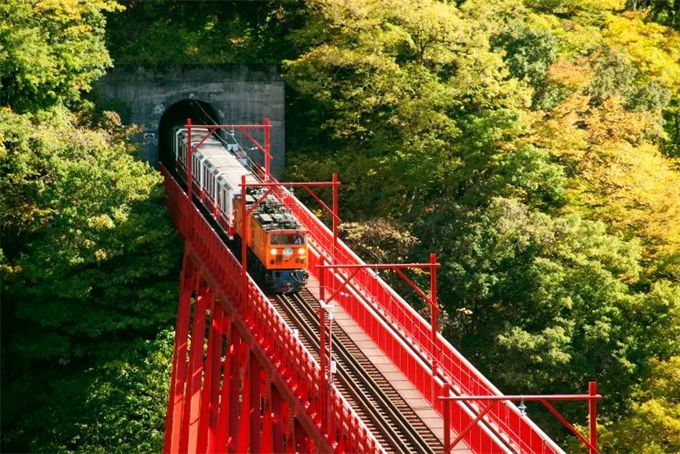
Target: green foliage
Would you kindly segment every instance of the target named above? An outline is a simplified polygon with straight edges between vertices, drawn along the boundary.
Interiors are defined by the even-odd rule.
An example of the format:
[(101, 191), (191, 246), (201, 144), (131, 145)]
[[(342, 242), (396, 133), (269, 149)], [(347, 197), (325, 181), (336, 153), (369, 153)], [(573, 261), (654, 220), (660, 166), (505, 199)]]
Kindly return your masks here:
[(650, 376), (645, 382), (637, 394), (639, 400), (633, 407), (632, 413), (615, 424), (605, 426), (601, 432), (600, 444), (602, 453), (612, 454), (626, 452), (646, 454), (662, 454), (680, 452), (680, 404), (677, 397), (680, 393), (680, 356), (675, 356), (665, 361), (654, 361)]
[(350, 222), (341, 224), (340, 229), (343, 241), (356, 253), (365, 258), (365, 261), (373, 263), (396, 263), (406, 260), (419, 240), (410, 233), (408, 226), (396, 225), (385, 219), (376, 219), (364, 223)]
[[(3, 230), (3, 357), (3, 402), (13, 402), (3, 408), (3, 445), (14, 451), (90, 451), (85, 441), (88, 437), (110, 437), (109, 446), (116, 446), (115, 438), (139, 431), (130, 426), (136, 419), (121, 421), (117, 429), (104, 425), (96, 425), (96, 394), (106, 382), (113, 392), (120, 388), (113, 382), (115, 376), (100, 375), (106, 364), (127, 359), (127, 350), (172, 323), (177, 289), (176, 279), (179, 251), (176, 236), (165, 213), (160, 177), (145, 164), (135, 160), (122, 141), (105, 131), (85, 128), (75, 123), (76, 116), (55, 111), (50, 115), (22, 116), (3, 108), (0, 124), (4, 151), (0, 157), (1, 219)], [(109, 401), (112, 413), (120, 415), (127, 410), (120, 399)], [(37, 427), (46, 420), (56, 421), (48, 432)], [(40, 393), (27, 393), (24, 386), (42, 389)], [(90, 418), (76, 427), (77, 415)], [(152, 371), (146, 370), (134, 379), (139, 380)], [(85, 425), (91, 434), (85, 437)]]
[(164, 436), (165, 411), (167, 407), (167, 387), (169, 382), (173, 348), (173, 333), (163, 330), (155, 340), (136, 340), (111, 345), (111, 351), (95, 366), (85, 370), (77, 369), (69, 371), (27, 374), (14, 382), (10, 389), (3, 389), (3, 424), (10, 418), (13, 422), (12, 431), (3, 431), (3, 444), (8, 451), (21, 452), (105, 453), (161, 452)]
[[(437, 245), (438, 258), (444, 264), (439, 275), (441, 304), (450, 316), (444, 333), (461, 348), (471, 361), (481, 364), (499, 387), (519, 393), (557, 393), (577, 389), (590, 380), (596, 380), (602, 393), (608, 396), (600, 408), (605, 418), (624, 413), (634, 402), (632, 393), (638, 389), (639, 377), (647, 375), (653, 358), (666, 358), (680, 350), (678, 326), (680, 301), (677, 286), (659, 282), (648, 292), (638, 290), (635, 284), (639, 278), (641, 249), (637, 243), (607, 233), (604, 224), (585, 220), (573, 215), (555, 218), (531, 210), (516, 200), (496, 198), (488, 206), (478, 210), (442, 205), (415, 230), (425, 245)], [(582, 420), (583, 412), (574, 407), (564, 410), (575, 421)], [(546, 417), (546, 429), (551, 427), (551, 419)]]
[(79, 100), (81, 92), (89, 90), (93, 81), (104, 73), (105, 69), (112, 65), (104, 44), (104, 31), (105, 23), (102, 11), (117, 11), (120, 7), (114, 0), (97, 0), (84, 2), (76, 0), (6, 0), (0, 4), (0, 105), (9, 106), (19, 112), (33, 111), (63, 103), (72, 104)]
[(284, 37), (296, 23), (303, 7), (298, 1), (251, 1), (228, 0), (216, 2), (189, 2), (181, 0), (131, 0), (126, 2), (126, 11), (121, 14), (113, 14), (108, 17), (110, 25), (107, 29), (107, 43), (114, 61), (118, 64), (166, 65), (173, 64), (276, 64), (290, 52), (290, 47), (286, 45)]
[(673, 28), (678, 31), (680, 31), (680, 5), (677, 0), (667, 0), (663, 1), (653, 0), (627, 0), (627, 6), (629, 9), (646, 11), (649, 15), (649, 19), (659, 23)]
[[(286, 79), (299, 96), (313, 99), (321, 115), (310, 119), (350, 152), (320, 157), (346, 170), (349, 191), (343, 193), (358, 215), (379, 214), (395, 214), (392, 199), (420, 200), (441, 189), (443, 183), (454, 180), (466, 180), (489, 159), (486, 148), (478, 160), (466, 156), (481, 154), (475, 148), (480, 140), (491, 141), (508, 134), (519, 127), (515, 110), (528, 103), (529, 91), (518, 80), (510, 78), (500, 55), (492, 51), (489, 39), (479, 24), (467, 19), (453, 6), (425, 0), (414, 3), (369, 1), (343, 2), (313, 2), (308, 26), (292, 35), (292, 40), (298, 47), (310, 42), (316, 45), (296, 60), (286, 62)], [(483, 127), (493, 122), (497, 123), (490, 132)], [(495, 143), (488, 143), (489, 149), (496, 150)], [(473, 169), (464, 168), (469, 163), (477, 166)], [(406, 213), (417, 207), (406, 206)]]
[(511, 74), (519, 80), (527, 78), (537, 92), (543, 88), (549, 67), (556, 57), (556, 41), (553, 35), (544, 30), (536, 30), (529, 27), (525, 22), (517, 20), (509, 25), (493, 39), (493, 43), (506, 51), (506, 63)]
[(587, 14), (594, 14), (601, 13), (605, 11), (612, 11), (622, 10), (625, 5), (625, 0), (524, 0), (528, 6), (541, 11), (550, 12), (557, 16)]
[[(159, 450), (169, 345), (168, 337), (149, 343), (170, 322), (175, 305), (177, 245), (162, 208), (158, 176), (132, 158), (121, 140), (127, 132), (109, 115), (99, 128), (82, 126), (91, 120), (65, 113), (58, 105), (81, 106), (80, 94), (111, 62), (102, 46), (103, 12), (108, 12), (107, 42), (115, 62), (160, 65), (182, 63), (281, 63), (287, 84), (288, 176), (305, 180), (325, 179), (339, 171), (343, 217), (346, 240), (377, 261), (419, 261), (435, 251), (441, 264), (439, 296), (446, 315), (443, 332), (496, 383), (509, 392), (578, 392), (588, 380), (596, 380), (606, 398), (601, 407), (604, 452), (677, 452), (676, 375), (680, 333), (680, 210), (678, 157), (680, 54), (676, 1), (625, 0), (414, 0), (311, 0), (307, 2), (241, 2), (127, 1), (123, 12), (112, 1), (11, 0), (0, 5), (0, 71), (4, 109), (0, 113), (0, 227), (3, 231), (0, 269), (3, 274), (3, 449), (93, 452)], [(582, 406), (564, 408), (571, 421), (584, 423)]]

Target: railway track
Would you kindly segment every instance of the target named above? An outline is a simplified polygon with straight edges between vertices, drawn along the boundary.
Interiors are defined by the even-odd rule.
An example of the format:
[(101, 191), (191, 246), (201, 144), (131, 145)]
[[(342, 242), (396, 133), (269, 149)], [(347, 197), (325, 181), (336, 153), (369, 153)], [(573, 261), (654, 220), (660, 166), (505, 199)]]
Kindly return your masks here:
[[(337, 365), (337, 372), (334, 376), (334, 384), (381, 444), (390, 452), (422, 454), (442, 452), (443, 446), (436, 436), (427, 426), (371, 361), (342, 329), (336, 323), (333, 327), (333, 359)], [(301, 342), (319, 359), (319, 301), (306, 289), (295, 295), (276, 295), (270, 299), (290, 326), (299, 330)]]

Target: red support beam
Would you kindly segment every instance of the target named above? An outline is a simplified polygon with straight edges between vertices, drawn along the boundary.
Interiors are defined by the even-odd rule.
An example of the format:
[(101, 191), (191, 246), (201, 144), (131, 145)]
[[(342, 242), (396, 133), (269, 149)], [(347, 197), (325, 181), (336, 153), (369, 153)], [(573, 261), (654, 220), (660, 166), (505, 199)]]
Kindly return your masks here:
[[(272, 413), (272, 394), (271, 377), (267, 376), (263, 383), (264, 388), (262, 393), (263, 411), (262, 419), (261, 446), (261, 453), (270, 453), (274, 452), (274, 446), (272, 438), (273, 434), (273, 426), (274, 416)], [(283, 451), (275, 451), (280, 453)]]
[(251, 421), (250, 417), (251, 411), (251, 401), (252, 397), (251, 388), (253, 385), (250, 372), (254, 365), (251, 361), (251, 357), (250, 350), (245, 342), (241, 343), (245, 350), (242, 355), (243, 360), (241, 378), (242, 383), (241, 390), (241, 396), (238, 434), (237, 453), (247, 453), (251, 438), (251, 431), (255, 429), (251, 425)]
[(249, 369), (249, 400), (250, 404), (249, 409), (249, 426), (250, 430), (249, 451), (252, 454), (257, 454), (261, 453), (261, 396), (261, 392), (263, 384), (261, 380), (262, 376), (262, 372), (261, 367), (253, 352), (250, 350)]
[[(187, 143), (188, 147), (186, 159), (187, 159), (187, 184), (186, 211), (190, 212), (193, 202), (192, 196), (193, 188), (193, 161), (192, 157), (194, 149), (192, 142), (192, 121), (188, 117), (186, 126), (187, 130)], [(193, 230), (192, 226), (193, 220), (193, 216), (190, 216), (189, 223), (188, 241), (192, 241), (193, 237)]]
[(231, 364), (231, 353), (232, 347), (230, 341), (232, 337), (231, 329), (232, 327), (231, 319), (223, 316), (221, 325), (220, 348), (220, 352), (222, 349), (222, 341), (226, 344), (225, 358), (222, 367), (222, 385), (218, 418), (218, 428), (216, 446), (211, 452), (218, 454), (226, 454), (227, 450), (227, 438), (230, 419), (230, 406)]
[(246, 181), (246, 176), (242, 174), (241, 179), (241, 231), (242, 233), (241, 240), (241, 307), (245, 309), (247, 307), (248, 289), (249, 280), (248, 282), (247, 267), (248, 263), (247, 258), (247, 244), (248, 238), (247, 219), (246, 190), (247, 186)]
[(170, 393), (166, 418), (166, 428), (164, 450), (166, 454), (179, 451), (184, 393), (187, 375), (187, 362), (186, 357), (193, 286), (195, 271), (194, 265), (189, 255), (185, 250), (183, 262), (180, 285), (180, 295), (174, 346)]
[(332, 184), (333, 192), (332, 201), (333, 205), (332, 214), (333, 214), (332, 221), (333, 243), (333, 262), (336, 263), (336, 258), (338, 247), (338, 225), (339, 221), (338, 212), (338, 198), (339, 186), (337, 174), (333, 172), (332, 177)]
[[(504, 401), (518, 402), (539, 401), (569, 429), (570, 429), (589, 450), (590, 454), (600, 454), (597, 447), (596, 402), (603, 397), (596, 393), (596, 382), (589, 382), (589, 394), (565, 394), (543, 395), (456, 395), (452, 396), (448, 395), (449, 388), (447, 383), (444, 395), (439, 397), (447, 410), (450, 401), (474, 401), (481, 402), (486, 401), (490, 403), (464, 430), (460, 431), (458, 437), (449, 445), (445, 443), (444, 453), (448, 454), (451, 450), (482, 418), (497, 402)], [(589, 404), (590, 431), (589, 440), (582, 436), (548, 401), (585, 401)], [(450, 420), (445, 413), (444, 438), (446, 442), (450, 429)]]
[(219, 407), (220, 385), (222, 373), (221, 365), (222, 343), (222, 323), (223, 313), (221, 305), (217, 300), (213, 299), (210, 334), (208, 349), (208, 369), (206, 372), (207, 389), (206, 396), (208, 396), (204, 401), (208, 407), (208, 411), (203, 414), (207, 421), (207, 440), (206, 453), (215, 453), (218, 434), (218, 415)]
[(271, 126), (270, 123), (269, 118), (264, 118), (264, 124), (265, 128), (264, 130), (265, 138), (264, 140), (265, 144), (264, 149), (265, 147), (265, 175), (268, 180), (271, 174), (270, 169), (271, 156), (270, 139)]
[(294, 406), (292, 403), (286, 401), (283, 402), (285, 411), (281, 414), (285, 418), (286, 426), (286, 454), (296, 453), (295, 452), (296, 445), (295, 440), (295, 419), (293, 410)]
[(227, 451), (229, 453), (237, 453), (237, 444), (239, 436), (239, 411), (240, 389), (240, 374), (242, 363), (241, 346), (242, 340), (236, 326), (232, 324), (231, 344), (229, 352), (230, 358), (230, 367), (229, 378), (230, 384), (228, 422), (229, 420), (229, 433)]
[(328, 388), (326, 358), (326, 328), (326, 311), (324, 307), (320, 307), (319, 311), (320, 323), (319, 353), (320, 355), (320, 367), (321, 371), (320, 380), (320, 396), (319, 396), (321, 416), (321, 429), (323, 433), (327, 433), (327, 411), (326, 411), (328, 404)]
[[(431, 316), (432, 354), (432, 391), (433, 395), (436, 395), (436, 378), (438, 374), (437, 370), (438, 358), (438, 351), (439, 351), (437, 339), (439, 309), (437, 299), (437, 275), (436, 271), (437, 267), (436, 254), (432, 253), (430, 256), (430, 289), (429, 300), (431, 311)], [(424, 299), (428, 302), (428, 297)]]
[(214, 330), (214, 322), (215, 302), (212, 293), (208, 287), (205, 293), (207, 301), (206, 304), (206, 324), (208, 315), (210, 315), (210, 321), (208, 325), (208, 338), (207, 353), (204, 362), (204, 377), (201, 390), (200, 415), (198, 429), (198, 440), (196, 450), (197, 454), (205, 454), (208, 449), (209, 440), (211, 403), (213, 383), (220, 376), (215, 377), (215, 373), (219, 374), (219, 356), (215, 365), (214, 348), (216, 334)]
[(271, 388), (271, 397), (272, 429), (272, 448), (270, 452), (275, 453), (284, 453), (285, 416), (283, 399), (277, 387), (273, 386)]
[(311, 454), (311, 441), (309, 436), (304, 430), (304, 429), (296, 418), (294, 422), (295, 432), (295, 443), (296, 453), (303, 454)]
[(597, 400), (593, 397), (597, 396), (597, 385), (595, 381), (591, 381), (589, 384), (589, 395), (592, 397), (589, 401), (589, 432), (590, 438), (589, 442), (591, 447), (590, 454), (598, 454), (597, 445)]
[[(450, 427), (451, 415), (450, 400), (447, 399), (443, 401), (443, 416), (444, 438), (444, 454), (450, 454), (451, 450), (451, 446), (450, 435), (451, 434)], [(446, 382), (443, 389), (443, 395), (448, 396), (450, 392), (450, 385)]]
[(189, 350), (190, 360), (189, 370), (190, 374), (187, 381), (187, 388), (184, 403), (185, 404), (180, 448), (181, 452), (197, 452), (198, 434), (198, 425), (200, 418), (200, 401), (203, 370), (203, 362), (206, 312), (208, 299), (206, 294), (208, 289), (205, 283), (201, 282), (196, 290), (196, 301), (194, 313), (194, 320), (191, 337), (191, 342)]
[[(575, 427), (564, 418), (559, 411), (552, 406), (549, 402), (545, 400), (539, 401), (566, 427), (587, 447), (589, 448), (590, 452), (597, 453), (596, 445), (592, 445), (589, 440), (579, 433)], [(595, 451), (592, 450), (595, 449)]]

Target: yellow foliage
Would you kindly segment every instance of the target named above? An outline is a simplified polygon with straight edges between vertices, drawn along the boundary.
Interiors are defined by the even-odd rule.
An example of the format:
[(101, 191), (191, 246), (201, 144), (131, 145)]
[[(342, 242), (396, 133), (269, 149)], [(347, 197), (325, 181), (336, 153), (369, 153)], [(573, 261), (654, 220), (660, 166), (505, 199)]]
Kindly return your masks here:
[(593, 144), (601, 144), (607, 141), (621, 140), (631, 143), (638, 143), (644, 134), (659, 135), (661, 132), (659, 128), (657, 114), (647, 111), (625, 111), (622, 100), (618, 95), (607, 99), (597, 108), (591, 108), (585, 119), (589, 134), (589, 142)]
[(555, 158), (565, 166), (569, 179), (567, 190), (570, 205), (565, 211), (577, 211), (606, 222), (615, 229), (640, 237), (646, 249), (647, 256), (680, 251), (680, 174), (677, 170), (680, 162), (663, 156), (657, 146), (646, 140), (646, 137), (660, 134), (658, 118), (653, 112), (626, 110), (620, 97), (612, 96), (597, 106), (590, 105), (590, 97), (584, 93), (593, 72), (586, 66), (579, 72), (581, 66), (558, 60), (551, 69), (550, 79), (575, 90), (551, 111), (525, 117), (535, 134), (530, 140), (536, 145), (548, 149)]
[(105, 249), (97, 249), (99, 250), (95, 251), (95, 258), (97, 262), (103, 261), (107, 259), (108, 257), (108, 255)]
[(629, 12), (622, 15), (612, 15), (607, 20), (607, 26), (603, 31), (603, 35), (608, 43), (618, 50), (622, 50), (647, 79), (652, 78), (677, 93), (680, 89), (680, 33), (669, 27), (666, 27), (654, 22), (645, 22), (643, 13)]
[(115, 224), (108, 214), (102, 214), (88, 219), (88, 226), (97, 230), (111, 229), (115, 227)]
[(537, 116), (533, 118), (534, 123), (532, 127), (538, 133), (534, 140), (537, 145), (551, 150), (554, 155), (571, 160), (580, 160), (588, 147), (588, 131), (580, 127), (580, 123), (584, 114), (589, 108), (588, 103), (589, 97), (579, 93), (573, 93), (551, 111), (543, 116)]
[(594, 76), (594, 72), (588, 63), (588, 59), (582, 57), (576, 59), (574, 62), (560, 59), (553, 63), (548, 69), (548, 82), (557, 84), (566, 87), (574, 89), (580, 89), (586, 87), (592, 80)]
[(624, 109), (619, 97), (611, 97), (597, 108), (592, 107), (583, 118), (584, 131), (588, 132), (588, 145), (579, 156), (578, 169), (579, 176), (587, 182), (587, 188), (579, 198), (593, 208), (598, 217), (621, 229), (633, 232), (643, 237), (650, 253), (655, 253), (665, 249), (669, 252), (680, 250), (680, 175), (676, 170), (677, 162), (663, 156), (655, 145), (642, 140), (644, 134), (658, 127), (656, 117), (650, 112), (631, 112)]
[(619, 11), (623, 9), (626, 4), (626, 0), (580, 0), (579, 2), (584, 10), (612, 11)]
[(61, 23), (80, 22), (83, 18), (83, 13), (94, 11), (105, 11), (112, 12), (126, 9), (115, 0), (89, 0), (85, 1), (81, 0), (32, 0), (34, 13), (38, 15), (48, 15), (50, 21), (57, 21)]
[(600, 441), (602, 452), (622, 452), (623, 448), (626, 452), (644, 454), (668, 454), (680, 452), (680, 403), (677, 399), (680, 381), (680, 356), (675, 356), (665, 361), (653, 360), (651, 378), (644, 383), (642, 393), (647, 399), (635, 405), (631, 414), (618, 422), (604, 427), (602, 432)]
[(680, 174), (673, 169), (674, 162), (661, 155), (656, 147), (650, 144), (645, 144), (635, 147), (628, 143), (620, 141), (610, 141), (599, 147), (594, 155), (599, 157), (583, 167), (583, 177), (597, 189), (591, 195), (589, 202), (600, 216), (620, 228), (633, 232), (647, 239), (648, 253), (666, 252), (675, 252), (680, 250)]
[(528, 5), (536, 8), (549, 10), (552, 14), (559, 15), (568, 15), (588, 13), (592, 14), (612, 11), (621, 10), (625, 7), (626, 0), (525, 0)]

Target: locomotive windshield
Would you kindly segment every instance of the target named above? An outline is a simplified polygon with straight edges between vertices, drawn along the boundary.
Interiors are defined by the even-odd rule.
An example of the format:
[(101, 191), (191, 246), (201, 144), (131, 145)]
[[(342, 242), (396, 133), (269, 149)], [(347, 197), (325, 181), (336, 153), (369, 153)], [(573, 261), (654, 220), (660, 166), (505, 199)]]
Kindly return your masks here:
[(302, 232), (290, 232), (286, 233), (270, 233), (270, 245), (296, 245), (305, 244), (305, 234)]

